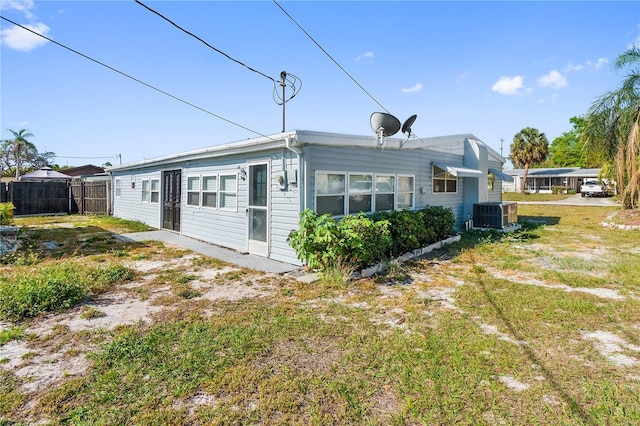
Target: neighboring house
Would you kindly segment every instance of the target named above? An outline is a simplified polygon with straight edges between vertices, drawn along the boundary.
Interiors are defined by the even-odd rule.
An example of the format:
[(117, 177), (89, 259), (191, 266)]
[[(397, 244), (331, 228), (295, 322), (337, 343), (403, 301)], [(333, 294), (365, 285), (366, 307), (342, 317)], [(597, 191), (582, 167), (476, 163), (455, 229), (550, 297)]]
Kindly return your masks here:
[[(579, 192), (581, 183), (587, 178), (597, 178), (601, 169), (585, 169), (579, 168), (565, 167), (563, 168), (530, 168), (527, 175), (527, 180), (525, 188), (526, 191), (544, 193), (551, 193), (553, 187), (565, 188), (571, 191)], [(515, 169), (511, 170), (505, 170), (502, 172), (513, 177), (513, 182), (502, 186), (504, 192), (519, 192), (524, 174), (524, 169)]]
[(63, 169), (62, 172), (66, 174), (75, 178), (81, 178), (97, 176), (107, 176), (104, 168), (90, 164), (86, 165), (68, 168)]
[(142, 221), (154, 227), (172, 230), (187, 236), (233, 249), (296, 264), (300, 263), (286, 240), (291, 230), (297, 229), (301, 210), (309, 208), (321, 214), (329, 213), (338, 218), (350, 213), (423, 208), (428, 205), (438, 205), (453, 209), (459, 229), (472, 216), (474, 203), (502, 201), (502, 181), (511, 178), (500, 171), (504, 160), (499, 154), (472, 135), (468, 134), (409, 140), (405, 145), (398, 139), (390, 139), (380, 148), (377, 138), (309, 131), (293, 131), (263, 137), (109, 167), (112, 178), (112, 211), (114, 216)]

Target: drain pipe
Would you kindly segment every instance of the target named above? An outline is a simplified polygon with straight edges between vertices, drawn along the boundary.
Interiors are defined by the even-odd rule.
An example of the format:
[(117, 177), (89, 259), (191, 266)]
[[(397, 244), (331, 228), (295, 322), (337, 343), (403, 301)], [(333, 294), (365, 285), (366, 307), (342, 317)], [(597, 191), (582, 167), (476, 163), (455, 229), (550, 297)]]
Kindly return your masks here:
[(299, 192), (299, 210), (301, 211), (306, 208), (305, 189), (305, 182), (303, 178), (304, 174), (304, 165), (302, 160), (302, 156), (303, 152), (299, 147), (293, 145), (293, 143), (297, 143), (296, 137), (292, 135), (287, 135), (285, 138), (285, 147), (289, 150), (296, 154), (297, 158), (298, 168), (297, 185)]

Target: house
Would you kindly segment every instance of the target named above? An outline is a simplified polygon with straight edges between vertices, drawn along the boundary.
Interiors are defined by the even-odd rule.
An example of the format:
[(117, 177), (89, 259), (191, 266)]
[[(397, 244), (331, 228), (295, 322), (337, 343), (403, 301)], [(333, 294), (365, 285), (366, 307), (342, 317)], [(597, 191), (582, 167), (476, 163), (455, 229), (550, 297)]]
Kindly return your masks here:
[[(532, 168), (528, 170), (527, 179), (525, 190), (530, 192), (551, 193), (554, 187), (564, 188), (569, 191), (579, 192), (580, 186), (585, 179), (590, 178), (598, 178), (600, 169), (595, 168), (589, 169), (585, 169), (574, 167), (567, 167), (563, 168)], [(524, 169), (513, 169), (502, 172), (514, 178), (513, 182), (502, 186), (504, 192), (519, 192), (521, 187), (522, 178), (524, 177)]]
[(374, 137), (359, 136), (309, 131), (292, 131), (109, 167), (112, 181), (112, 213), (117, 217), (142, 221), (153, 227), (168, 229), (210, 243), (295, 264), (300, 263), (286, 240), (291, 230), (297, 229), (300, 212), (307, 208), (339, 217), (352, 213), (399, 209), (419, 209), (431, 204), (453, 209), (459, 229), (472, 216), (474, 204), (483, 202), (500, 203), (502, 196), (502, 180), (512, 179), (500, 171), (504, 160), (499, 154), (471, 134), (465, 134), (404, 141), (390, 138), (384, 143)]

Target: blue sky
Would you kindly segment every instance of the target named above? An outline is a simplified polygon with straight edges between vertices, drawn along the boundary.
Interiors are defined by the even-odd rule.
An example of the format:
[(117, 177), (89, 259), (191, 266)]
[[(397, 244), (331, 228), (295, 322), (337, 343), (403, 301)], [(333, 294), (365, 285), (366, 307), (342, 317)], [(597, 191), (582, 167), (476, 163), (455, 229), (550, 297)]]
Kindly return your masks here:
[[(610, 64), (633, 43), (640, 44), (640, 1), (488, 2), (278, 1), (283, 8), (373, 97), (362, 91), (273, 1), (141, 1), (208, 43), (264, 75), (250, 71), (169, 24), (134, 1), (58, 1), (2, 0), (2, 16), (209, 112), (191, 107), (4, 21), (0, 21), (1, 57), (1, 138), (10, 138), (9, 130), (29, 129), (35, 136), (30, 140), (42, 151), (55, 151), (58, 165), (117, 163), (117, 153), (125, 163), (281, 132), (283, 110), (273, 101), (273, 82), (283, 70), (299, 78), (303, 87), (286, 105), (286, 128), (374, 136), (368, 121), (372, 113), (385, 108), (402, 121), (414, 113), (419, 116), (412, 129), (420, 138), (470, 132), (499, 152), (502, 138), (506, 157), (514, 135), (524, 127), (534, 127), (545, 133), (550, 141), (571, 128), (569, 118), (585, 114), (596, 97), (617, 88), (626, 74), (613, 71)], [(244, 126), (236, 126), (211, 114)]]

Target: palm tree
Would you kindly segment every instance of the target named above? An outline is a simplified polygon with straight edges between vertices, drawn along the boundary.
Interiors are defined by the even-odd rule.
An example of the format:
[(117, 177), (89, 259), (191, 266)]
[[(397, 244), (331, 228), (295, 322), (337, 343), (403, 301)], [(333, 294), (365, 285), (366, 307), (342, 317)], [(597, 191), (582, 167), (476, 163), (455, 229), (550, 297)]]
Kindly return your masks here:
[(521, 183), (520, 192), (524, 192), (529, 168), (530, 166), (542, 163), (547, 157), (549, 150), (549, 143), (545, 134), (534, 128), (528, 127), (523, 129), (514, 136), (510, 151), (510, 157), (513, 164), (519, 168), (524, 168), (524, 174)]
[(623, 208), (637, 208), (640, 200), (640, 53), (640, 47), (635, 46), (630, 48), (616, 59), (612, 65), (615, 70), (620, 70), (627, 67), (632, 67), (631, 71), (623, 81), (621, 86), (618, 90), (605, 93), (594, 102), (590, 108), (586, 117), (587, 124), (582, 135), (584, 139), (585, 148), (593, 151), (599, 155), (607, 169), (615, 170), (615, 177), (621, 192), (621, 204)]
[(25, 129), (22, 129), (17, 132), (13, 130), (7, 129), (14, 135), (14, 139), (5, 142), (5, 146), (11, 146), (16, 166), (16, 180), (19, 180), (20, 174), (20, 161), (22, 157), (25, 153), (32, 152), (30, 153), (37, 152), (37, 149), (35, 145), (27, 140), (27, 138), (35, 136), (32, 133)]

